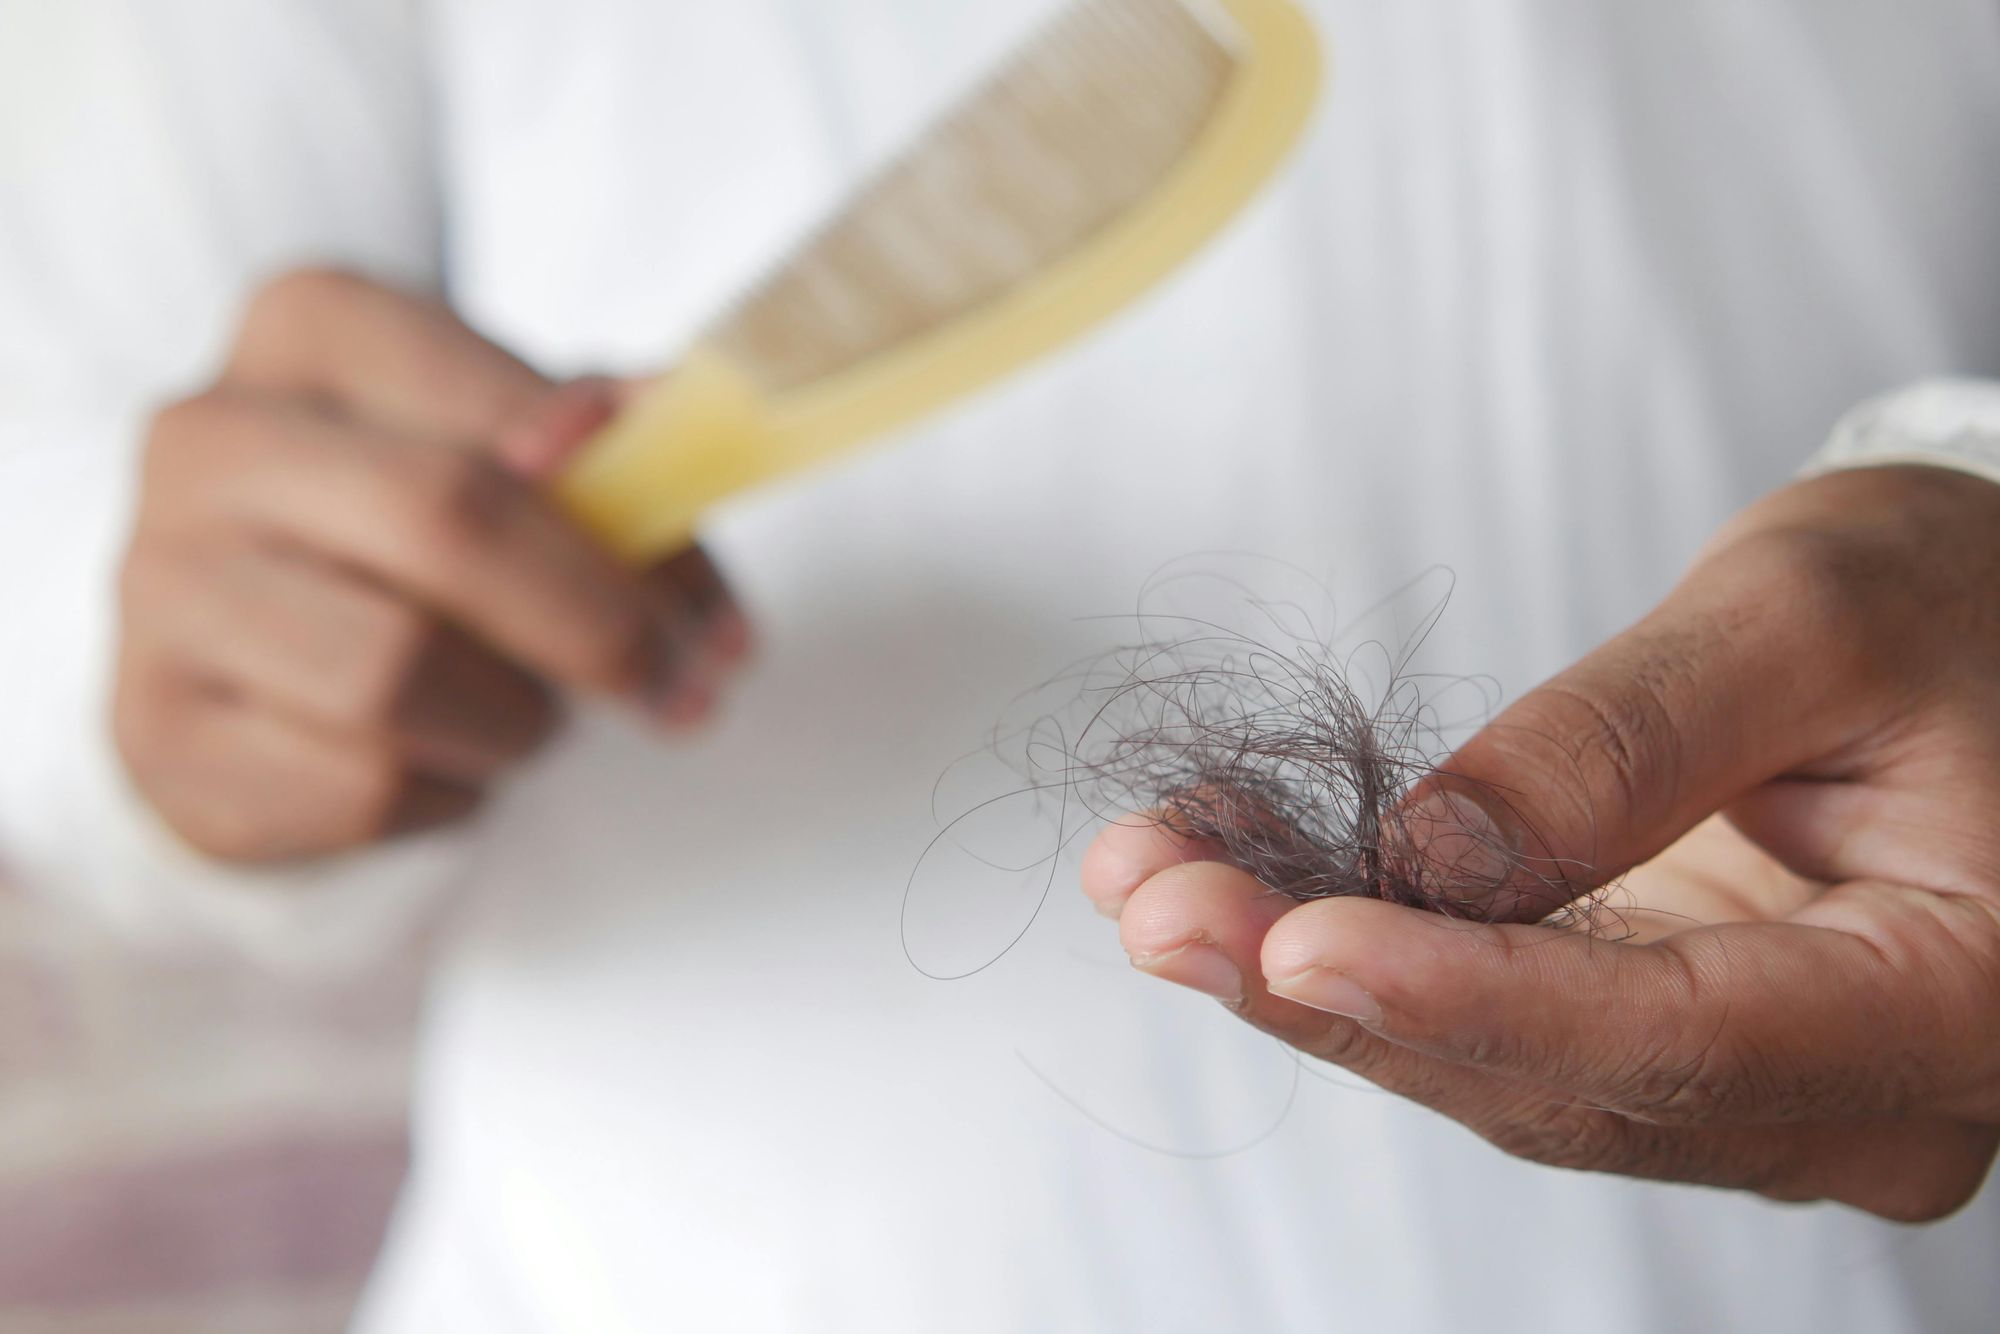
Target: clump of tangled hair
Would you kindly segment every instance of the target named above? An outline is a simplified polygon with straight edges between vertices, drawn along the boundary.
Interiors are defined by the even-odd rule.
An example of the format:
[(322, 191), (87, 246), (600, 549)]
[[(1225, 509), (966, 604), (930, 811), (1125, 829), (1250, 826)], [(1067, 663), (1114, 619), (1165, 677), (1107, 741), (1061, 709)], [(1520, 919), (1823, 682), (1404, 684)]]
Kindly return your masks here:
[[(1038, 911), (1064, 848), (1109, 819), (1151, 818), (1296, 901), (1360, 895), (1455, 916), (1483, 915), (1500, 880), (1543, 880), (1557, 903), (1557, 876), (1533, 876), (1524, 859), (1461, 828), (1416, 827), (1406, 808), (1411, 790), (1437, 774), (1442, 757), (1497, 709), (1499, 690), (1490, 679), (1421, 672), (1417, 662), (1450, 597), (1451, 576), (1434, 570), (1348, 623), (1331, 614), (1332, 598), (1314, 581), (1302, 596), (1279, 598), (1261, 593), (1274, 571), (1296, 582), (1301, 572), (1265, 563), (1250, 577), (1223, 575), (1212, 559), (1177, 563), (1150, 580), (1132, 613), (1114, 619), (1134, 632), (1124, 642), (1088, 657), (1021, 702), (1032, 716), (998, 727), (988, 748), (1019, 786), (948, 819), (933, 851), (973, 814), (1027, 796), (1055, 836), (1044, 860), (992, 867), (1045, 873)], [(1506, 793), (1487, 792), (1481, 802), (1507, 808)], [(909, 897), (905, 894), (905, 950), (909, 952)]]
[[(1147, 608), (1163, 591), (1150, 586), (1134, 622), (1149, 634), (1104, 654), (1082, 685), (1080, 700), (1090, 709), (1071, 745), (1066, 779), (1093, 813), (1144, 812), (1177, 835), (1207, 845), (1278, 893), (1299, 901), (1339, 896), (1363, 896), (1455, 915), (1472, 910), (1494, 891), (1493, 870), (1507, 855), (1501, 849), (1472, 846), (1475, 836), (1459, 828), (1440, 841), (1436, 827), (1414, 830), (1403, 806), (1409, 792), (1434, 774), (1449, 745), (1449, 733), (1484, 720), (1498, 696), (1489, 681), (1422, 674), (1413, 665), (1445, 607), (1449, 580), (1413, 623), (1390, 640), (1323, 623), (1296, 599), (1280, 603), (1244, 592), (1231, 618)], [(1439, 699), (1469, 687), (1475, 699), (1469, 716), (1442, 716)], [(1449, 853), (1427, 850), (1448, 841)]]
[(1400, 679), (1378, 699), (1363, 698), (1339, 661), (1314, 651), (1280, 651), (1262, 641), (1203, 633), (1189, 639), (1124, 646), (1116, 655), (1120, 679), (1091, 688), (1102, 699), (1075, 741), (1069, 777), (1097, 812), (1142, 812), (1182, 838), (1208, 845), (1273, 890), (1297, 901), (1339, 896), (1365, 896), (1412, 906), (1447, 909), (1461, 898), (1448, 872), (1419, 856), (1398, 806), (1406, 791), (1435, 770), (1433, 736), (1413, 683)]

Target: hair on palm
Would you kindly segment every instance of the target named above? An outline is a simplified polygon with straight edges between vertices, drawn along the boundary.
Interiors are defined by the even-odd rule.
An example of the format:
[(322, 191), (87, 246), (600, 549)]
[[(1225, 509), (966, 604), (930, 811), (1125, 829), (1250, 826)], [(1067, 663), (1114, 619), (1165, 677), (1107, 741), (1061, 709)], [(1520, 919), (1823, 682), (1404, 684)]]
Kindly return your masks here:
[[(935, 971), (936, 976), (964, 976), (994, 962), (1025, 935), (1053, 883), (1063, 853), (1105, 821), (1146, 817), (1295, 901), (1361, 895), (1452, 916), (1483, 917), (1493, 901), (1498, 867), (1512, 889), (1546, 885), (1554, 923), (1594, 928), (1601, 895), (1563, 905), (1565, 875), (1465, 829), (1444, 829), (1408, 812), (1410, 793), (1436, 774), (1452, 747), (1496, 712), (1501, 691), (1490, 678), (1439, 674), (1420, 667), (1455, 583), (1449, 570), (1431, 569), (1357, 616), (1343, 619), (1325, 585), (1282, 563), (1224, 554), (1173, 562), (1148, 581), (1131, 612), (1104, 619), (1135, 631), (1124, 642), (1091, 655), (1020, 699), (979, 757), (1000, 762), (1013, 788), (958, 808), (918, 865), (949, 843), (992, 870), (1036, 875), (1040, 892), (1028, 919), (980, 967)], [(1018, 825), (1026, 801), (1046, 833), (1036, 857), (989, 855), (960, 836), (968, 822), (1010, 811), (1000, 823)], [(910, 948), (911, 898), (921, 886), (914, 871), (904, 904), (905, 948), (918, 968), (931, 972)], [(1511, 809), (1508, 792), (1484, 791), (1481, 801)]]

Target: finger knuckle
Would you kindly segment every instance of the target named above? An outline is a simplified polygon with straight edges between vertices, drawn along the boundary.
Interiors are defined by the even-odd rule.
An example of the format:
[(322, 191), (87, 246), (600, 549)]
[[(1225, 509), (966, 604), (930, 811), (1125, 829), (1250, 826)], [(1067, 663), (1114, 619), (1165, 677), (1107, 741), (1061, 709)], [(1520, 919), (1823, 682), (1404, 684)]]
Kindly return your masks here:
[(448, 571), (488, 548), (515, 516), (520, 501), (519, 484), (493, 459), (479, 452), (455, 449), (412, 449), (402, 456), (399, 481), (413, 510), (415, 535), (427, 557)]
[(1651, 955), (1661, 969), (1661, 987), (1675, 998), (1667, 1011), (1678, 1017), (1666, 1025), (1637, 1033), (1627, 1045), (1624, 1060), (1607, 1081), (1610, 1102), (1621, 1112), (1654, 1124), (1679, 1125), (1712, 1121), (1724, 1108), (1741, 1062), (1731, 1058), (1721, 1022), (1691, 1028), (1688, 1017), (1706, 1014), (1703, 963), (1668, 940)]
[(338, 679), (344, 683), (341, 699), (334, 701), (344, 721), (354, 726), (377, 729), (393, 728), (407, 701), (424, 677), (445, 631), (437, 618), (415, 604), (389, 600), (370, 612), (353, 641), (353, 651)]
[(1671, 1049), (1654, 1056), (1635, 1059), (1629, 1072), (1613, 1087), (1622, 1090), (1615, 1100), (1621, 1111), (1658, 1125), (1689, 1125), (1713, 1121), (1727, 1102), (1716, 1069), (1715, 1044), (1706, 1040), (1690, 1051)]
[(424, 449), (411, 451), (410, 479), (426, 516), (448, 538), (479, 540), (497, 531), (513, 514), (519, 499), (517, 481), (492, 457), (473, 450)]
[(1482, 1026), (1450, 1037), (1450, 1050), (1453, 1059), (1472, 1068), (1484, 1070), (1514, 1068), (1538, 1062), (1546, 1058), (1546, 1045), (1526, 1041), (1518, 1034), (1497, 1026)]
[(1374, 1053), (1377, 1040), (1357, 1024), (1345, 1021), (1333, 1021), (1322, 1024), (1303, 1042), (1306, 1052), (1318, 1059), (1351, 1069), (1362, 1064)]
[(1633, 822), (1647, 822), (1655, 811), (1672, 805), (1678, 798), (1679, 729), (1669, 699), (1669, 678), (1678, 659), (1660, 656), (1615, 685), (1558, 681), (1545, 687), (1549, 706), (1561, 715), (1554, 732), (1574, 749), (1568, 760), (1582, 769), (1587, 790), (1610, 799), (1610, 810)]
[(1610, 1113), (1593, 1113), (1572, 1117), (1571, 1131), (1560, 1154), (1552, 1160), (1552, 1165), (1579, 1171), (1598, 1172), (1621, 1172), (1629, 1169), (1632, 1163), (1630, 1125), (1622, 1118)]
[(322, 319), (330, 306), (351, 299), (354, 293), (366, 285), (367, 280), (354, 271), (334, 265), (309, 264), (287, 269), (261, 283), (244, 306), (238, 338), (240, 347), (254, 347), (266, 339), (285, 337)]

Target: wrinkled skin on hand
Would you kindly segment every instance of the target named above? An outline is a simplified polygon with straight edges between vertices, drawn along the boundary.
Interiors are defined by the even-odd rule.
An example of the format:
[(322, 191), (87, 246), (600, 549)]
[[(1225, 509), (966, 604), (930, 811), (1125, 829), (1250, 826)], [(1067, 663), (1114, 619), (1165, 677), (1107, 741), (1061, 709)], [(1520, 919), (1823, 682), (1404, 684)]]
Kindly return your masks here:
[[(1256, 1027), (1458, 1120), (1508, 1152), (1551, 1165), (1747, 1190), (1780, 1200), (1833, 1199), (1896, 1220), (1933, 1220), (1960, 1208), (1985, 1182), (2000, 1135), (2000, 485), (1940, 469), (1897, 467), (1846, 472), (1789, 485), (1740, 515), (1711, 543), (1676, 590), (1642, 622), (1513, 705), (1409, 795), (1408, 820), (1443, 857), (1490, 856), (1485, 921), (1459, 920), (1365, 898), (1294, 904), (1143, 817), (1108, 827), (1086, 857), (1084, 884), (1142, 970), (1220, 997)], [(1536, 924), (1555, 908), (1623, 877), (1616, 904), (1630, 937)]]

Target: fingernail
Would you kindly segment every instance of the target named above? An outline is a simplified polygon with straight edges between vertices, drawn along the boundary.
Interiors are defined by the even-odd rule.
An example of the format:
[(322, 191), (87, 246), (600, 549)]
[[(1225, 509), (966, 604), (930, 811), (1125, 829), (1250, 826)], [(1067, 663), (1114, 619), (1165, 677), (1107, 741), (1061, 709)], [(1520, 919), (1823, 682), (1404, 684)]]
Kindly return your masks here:
[(1459, 792), (1436, 791), (1413, 805), (1403, 816), (1403, 831), (1420, 857), (1426, 880), (1453, 896), (1497, 889), (1507, 883), (1519, 862), (1518, 853), (1493, 817), (1480, 804)]
[(1133, 956), (1131, 961), (1135, 967), (1152, 975), (1227, 1002), (1240, 1002), (1243, 997), (1242, 975), (1228, 958), (1212, 945), (1196, 942), (1161, 954)]
[(1352, 1019), (1367, 1026), (1378, 1026), (1384, 1017), (1380, 1005), (1370, 993), (1348, 976), (1324, 968), (1314, 968), (1294, 976), (1267, 983), (1271, 993), (1321, 1011)]

